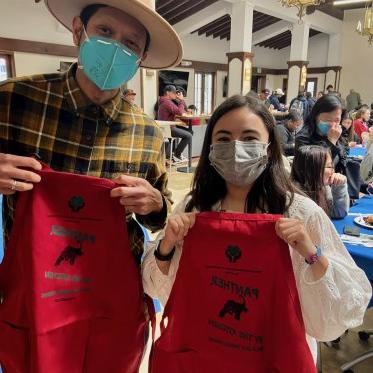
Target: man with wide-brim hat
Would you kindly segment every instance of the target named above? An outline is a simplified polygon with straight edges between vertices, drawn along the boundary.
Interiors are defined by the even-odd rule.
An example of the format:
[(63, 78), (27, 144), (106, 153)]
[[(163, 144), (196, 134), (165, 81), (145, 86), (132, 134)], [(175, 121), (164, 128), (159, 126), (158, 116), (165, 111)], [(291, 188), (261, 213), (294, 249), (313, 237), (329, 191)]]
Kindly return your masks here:
[[(162, 151), (163, 136), (156, 123), (124, 99), (120, 88), (134, 76), (140, 66), (148, 68), (166, 68), (179, 63), (182, 57), (182, 48), (178, 36), (169, 24), (155, 12), (151, 0), (45, 0), (45, 4), (52, 15), (72, 32), (75, 45), (79, 48), (78, 62), (73, 64), (66, 73), (46, 74), (5, 81), (0, 84), (0, 192), (4, 197), (3, 205), (5, 256), (7, 261), (9, 243), (18, 194), (31, 190), (35, 184), (42, 181), (37, 171), (41, 169), (41, 162), (57, 171), (112, 179), (117, 185), (111, 192), (111, 196), (125, 207), (127, 227), (130, 245), (135, 261), (139, 266), (143, 250), (143, 230), (134, 219), (154, 232), (164, 226), (171, 201)], [(40, 356), (44, 351), (40, 346), (18, 345), (15, 355), (20, 359), (39, 359), (35, 372), (47, 372), (48, 363), (43, 365), (43, 357), (50, 362), (57, 357), (75, 365), (74, 357), (78, 353), (68, 350), (69, 339), (75, 350), (85, 344), (77, 338), (61, 330), (60, 337), (66, 339), (66, 343), (56, 343), (48, 356)], [(128, 362), (118, 362), (117, 372), (134, 372), (143, 351), (141, 347)], [(32, 297), (25, 297), (21, 302), (22, 309), (32, 310)], [(79, 367), (90, 366), (83, 355), (73, 371), (83, 371)], [(125, 338), (118, 341), (118, 346), (132, 343)], [(51, 371), (57, 373), (61, 371), (57, 362)], [(0, 302), (7, 302), (3, 297), (0, 281)], [(86, 333), (102, 333), (99, 328)], [(98, 338), (96, 342), (105, 344), (105, 339)], [(132, 286), (128, 283), (119, 286)], [(116, 237), (108, 237), (108, 241)]]

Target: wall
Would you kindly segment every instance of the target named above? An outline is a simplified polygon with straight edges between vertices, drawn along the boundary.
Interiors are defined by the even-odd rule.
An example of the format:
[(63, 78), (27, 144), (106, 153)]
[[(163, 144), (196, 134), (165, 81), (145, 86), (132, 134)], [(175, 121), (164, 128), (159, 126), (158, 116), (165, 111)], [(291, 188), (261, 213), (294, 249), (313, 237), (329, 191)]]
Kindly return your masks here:
[(213, 39), (213, 37), (206, 38), (204, 35), (200, 36), (193, 34), (182, 37), (182, 42), (184, 50), (184, 59), (188, 60), (193, 60), (207, 62), (221, 63), (226, 64), (227, 60), (226, 54), (229, 50), (229, 43), (225, 39), (220, 41), (220, 38)]
[(54, 56), (25, 53), (16, 52), (14, 56), (15, 56), (15, 62), (16, 74), (18, 77), (30, 75), (34, 74), (49, 73), (56, 73), (60, 66), (60, 61), (74, 61), (74, 58)]
[(340, 90), (344, 98), (348, 94), (350, 89), (352, 88), (359, 92), (363, 101), (364, 102), (369, 104), (373, 102), (373, 63), (373, 47), (368, 44), (367, 37), (363, 37), (356, 32), (355, 31), (357, 22), (363, 18), (363, 10), (345, 11), (345, 20), (343, 26), (342, 69)]
[(318, 34), (309, 39), (308, 56), (307, 61), (308, 59), (309, 63), (308, 67), (322, 67), (327, 66), (327, 62), (329, 43), (329, 38), (327, 34)]
[(254, 46), (252, 50), (254, 54), (254, 67), (271, 68), (282, 69), (287, 68), (287, 61), (289, 60), (290, 52), (290, 48), (285, 48), (281, 50), (272, 49), (263, 47)]

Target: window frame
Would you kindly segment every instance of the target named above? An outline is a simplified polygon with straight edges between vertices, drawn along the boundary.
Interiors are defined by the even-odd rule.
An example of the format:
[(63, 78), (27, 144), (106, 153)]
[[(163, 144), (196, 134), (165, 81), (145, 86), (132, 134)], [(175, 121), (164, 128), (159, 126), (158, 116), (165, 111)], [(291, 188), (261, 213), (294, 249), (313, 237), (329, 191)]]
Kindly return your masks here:
[[(195, 71), (195, 75), (194, 79), (195, 89), (194, 95), (195, 103), (198, 109), (197, 113), (201, 116), (201, 113), (207, 114), (211, 114), (213, 112), (215, 105), (216, 99), (215, 94), (216, 96), (215, 86), (216, 88), (216, 78), (217, 74), (215, 72), (209, 71)], [(207, 75), (211, 76), (211, 112), (209, 113), (206, 112), (205, 102), (206, 100), (205, 93), (206, 81)], [(197, 83), (196, 85), (198, 75), (201, 75), (201, 105), (197, 104)]]
[(16, 75), (15, 65), (14, 56), (14, 52), (12, 52), (0, 50), (0, 58), (4, 58), (6, 61), (7, 71), (7, 75), (8, 75), (7, 79), (14, 78)]

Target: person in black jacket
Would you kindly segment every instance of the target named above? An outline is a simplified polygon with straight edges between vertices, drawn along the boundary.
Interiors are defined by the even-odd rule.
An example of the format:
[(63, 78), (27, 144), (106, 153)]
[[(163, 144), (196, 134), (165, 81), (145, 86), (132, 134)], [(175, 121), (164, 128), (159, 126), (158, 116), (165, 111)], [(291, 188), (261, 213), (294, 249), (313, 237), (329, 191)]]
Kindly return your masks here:
[(346, 169), (347, 151), (341, 140), (342, 129), (341, 124), (342, 108), (342, 104), (339, 98), (335, 95), (327, 94), (320, 98), (315, 104), (304, 126), (300, 131), (296, 138), (296, 149), (304, 145), (318, 145), (329, 148), (331, 152), (335, 171), (339, 173), (346, 174)]
[(283, 151), (286, 156), (293, 156), (295, 147), (295, 136), (297, 131), (301, 126), (303, 124), (303, 120), (301, 115), (298, 111), (294, 110), (290, 110), (288, 115), (284, 121), (280, 124), (275, 127), (275, 131), (281, 144)]

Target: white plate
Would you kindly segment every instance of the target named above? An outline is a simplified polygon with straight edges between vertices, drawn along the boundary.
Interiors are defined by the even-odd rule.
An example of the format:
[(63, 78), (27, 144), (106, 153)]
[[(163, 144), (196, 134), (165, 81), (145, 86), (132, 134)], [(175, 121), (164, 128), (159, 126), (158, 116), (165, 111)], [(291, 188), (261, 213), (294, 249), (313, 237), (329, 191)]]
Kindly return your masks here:
[[(359, 216), (354, 219), (354, 221), (355, 223), (361, 226), (366, 228), (373, 229), (373, 225), (369, 224), (366, 223), (363, 219), (364, 216)], [(366, 216), (368, 216), (367, 214)]]

